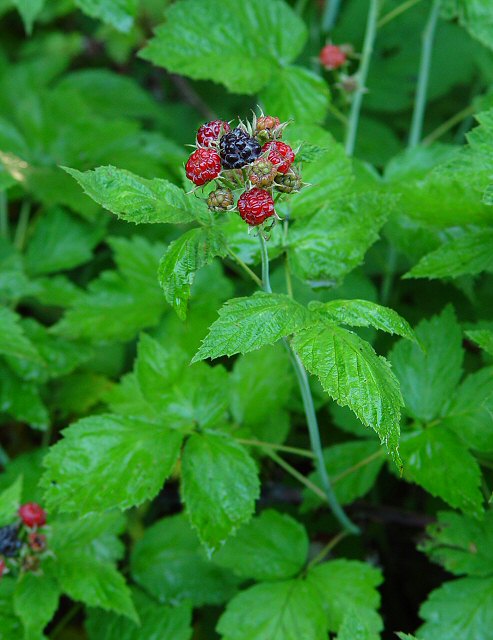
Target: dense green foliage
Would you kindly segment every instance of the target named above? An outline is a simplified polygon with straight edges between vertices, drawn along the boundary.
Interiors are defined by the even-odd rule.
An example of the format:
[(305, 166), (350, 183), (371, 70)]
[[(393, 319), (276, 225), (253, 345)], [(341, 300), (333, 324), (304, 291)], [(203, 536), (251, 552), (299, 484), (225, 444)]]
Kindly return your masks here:
[[(489, 640), (493, 627), (493, 519), (491, 509), (493, 444), (493, 10), (490, 0), (244, 0), (0, 0), (0, 466), (0, 528), (17, 522), (19, 504), (36, 501), (47, 510), (46, 549), (34, 559), (24, 556), (0, 577), (0, 640), (193, 640), (377, 640), (381, 638), (432, 640)], [(298, 152), (306, 186), (276, 206), (281, 219), (264, 245), (235, 212), (212, 213), (185, 176), (184, 165), (199, 124), (212, 119), (248, 118), (258, 109), (292, 122), (283, 136)], [(327, 41), (354, 47), (341, 70), (322, 69), (317, 56)], [(360, 531), (353, 536), (338, 507), (340, 503)], [(323, 450), (317, 450), (317, 418)]]

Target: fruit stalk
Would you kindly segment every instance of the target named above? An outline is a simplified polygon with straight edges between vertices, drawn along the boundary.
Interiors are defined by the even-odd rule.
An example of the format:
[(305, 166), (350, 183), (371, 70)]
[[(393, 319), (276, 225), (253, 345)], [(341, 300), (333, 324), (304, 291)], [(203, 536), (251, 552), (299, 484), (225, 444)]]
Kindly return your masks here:
[[(338, 501), (333, 490), (326, 470), (317, 418), (308, 378), (306, 371), (299, 357), (291, 347), (288, 340), (284, 337), (283, 342), (289, 354), (298, 382), (301, 394), (310, 437), (311, 449), (315, 458), (315, 467), (320, 476), (324, 493), (334, 516), (348, 533), (357, 534), (361, 531), (347, 516)], [(270, 282), (268, 251), (266, 241), (260, 232), (259, 237), (262, 261), (262, 277), (263, 289), (268, 293), (272, 293)]]

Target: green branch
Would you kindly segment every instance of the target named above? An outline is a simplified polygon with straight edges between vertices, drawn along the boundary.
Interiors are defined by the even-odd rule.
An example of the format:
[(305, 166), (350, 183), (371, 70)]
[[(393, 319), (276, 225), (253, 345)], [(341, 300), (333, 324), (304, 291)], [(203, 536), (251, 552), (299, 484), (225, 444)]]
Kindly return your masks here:
[(412, 121), (408, 145), (410, 147), (414, 147), (418, 145), (421, 138), (426, 102), (434, 38), (440, 6), (440, 0), (433, 0), (428, 20), (422, 35), (422, 47), (417, 87), (414, 106)]
[[(282, 339), (287, 349), (298, 380), (308, 427), (311, 449), (314, 455), (316, 469), (321, 479), (322, 486), (325, 497), (334, 515), (344, 529), (350, 533), (356, 534), (360, 531), (348, 518), (338, 501), (332, 488), (325, 464), (317, 419), (312, 395), (306, 371), (299, 357), (291, 347), (287, 339)], [(266, 241), (260, 232), (259, 235), (262, 260), (262, 278), (264, 291), (272, 293), (269, 274), (269, 261)]]
[(357, 83), (357, 88), (352, 101), (346, 138), (345, 148), (348, 156), (353, 155), (355, 146), (360, 114), (363, 96), (366, 90), (366, 83), (377, 30), (377, 23), (380, 5), (380, 0), (370, 0), (370, 6), (367, 21), (365, 36), (362, 55), (360, 66), (356, 75)]

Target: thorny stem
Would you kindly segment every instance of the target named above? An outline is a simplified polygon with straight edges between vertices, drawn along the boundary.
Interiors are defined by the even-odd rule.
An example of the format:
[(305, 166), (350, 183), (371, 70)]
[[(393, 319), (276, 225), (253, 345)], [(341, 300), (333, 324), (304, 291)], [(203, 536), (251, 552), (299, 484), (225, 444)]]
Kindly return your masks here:
[(352, 101), (347, 132), (345, 147), (347, 155), (351, 156), (354, 152), (361, 107), (364, 94), (366, 90), (365, 87), (377, 29), (377, 22), (381, 0), (370, 0), (370, 6), (367, 21), (363, 50), (360, 65), (356, 75), (357, 81), (357, 88)]
[(337, 20), (338, 15), (340, 7), (340, 0), (326, 0), (325, 8), (322, 20), (322, 31), (326, 33), (330, 32), (333, 28)]
[(379, 20), (377, 24), (377, 28), (381, 28), (400, 15), (417, 4), (423, 0), (407, 0), (386, 14)]
[[(288, 352), (297, 377), (305, 411), (311, 446), (315, 459), (315, 465), (321, 479), (324, 495), (334, 515), (344, 529), (350, 533), (356, 534), (360, 531), (348, 518), (337, 500), (332, 488), (325, 464), (316, 413), (306, 371), (299, 357), (292, 348), (287, 339), (283, 338), (283, 342)], [(264, 291), (272, 293), (269, 275), (269, 260), (266, 242), (263, 236), (259, 234), (262, 259), (262, 278)]]
[(422, 35), (422, 47), (417, 87), (408, 147), (416, 147), (420, 142), (422, 131), (426, 102), (430, 69), (434, 38), (440, 6), (440, 0), (433, 0), (428, 20)]

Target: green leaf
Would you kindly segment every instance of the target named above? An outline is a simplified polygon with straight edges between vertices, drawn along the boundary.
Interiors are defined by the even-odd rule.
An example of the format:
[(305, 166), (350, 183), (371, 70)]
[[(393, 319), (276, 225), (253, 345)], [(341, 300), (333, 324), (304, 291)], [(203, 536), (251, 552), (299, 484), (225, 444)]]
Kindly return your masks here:
[(50, 417), (40, 395), (40, 387), (34, 382), (27, 382), (16, 376), (10, 369), (3, 366), (0, 361), (0, 378), (3, 382), (0, 386), (0, 405), (4, 413), (7, 413), (19, 421), (28, 424), (35, 429), (46, 430), (50, 422)]
[[(64, 438), (51, 448), (44, 461), (46, 470), (41, 483), (46, 490), (46, 500), (48, 508), (81, 514), (115, 507), (125, 509), (152, 498), (158, 493), (177, 460), (182, 438), (181, 434), (162, 425), (151, 424), (141, 420), (112, 415), (96, 415), (79, 420), (63, 432)], [(104, 491), (95, 491), (96, 486), (104, 486)]]
[(252, 0), (240, 12), (236, 0), (209, 0), (206, 6), (201, 0), (183, 0), (171, 5), (165, 13), (165, 22), (157, 28), (154, 37), (140, 54), (145, 59), (165, 68), (170, 72), (202, 80), (211, 80), (224, 84), (231, 92), (253, 94), (268, 83), (281, 67), (295, 58), (300, 52), (306, 40), (306, 29), (302, 21), (283, 0), (272, 0), (267, 4), (261, 0)]
[(235, 596), (228, 604), (226, 610), (218, 621), (217, 630), (225, 640), (300, 640), (304, 638), (312, 640), (326, 640), (327, 636), (325, 615), (320, 594), (308, 583), (300, 579), (256, 585)]
[(84, 337), (93, 341), (116, 340), (132, 340), (141, 329), (156, 325), (165, 309), (165, 304), (156, 276), (159, 257), (162, 251), (161, 245), (153, 245), (140, 236), (135, 236), (131, 239), (113, 238), (109, 242), (114, 252), (114, 256), (119, 271), (106, 271), (90, 283), (87, 293), (75, 299), (63, 318), (55, 327), (56, 333), (72, 338)]
[(445, 412), (445, 416), (441, 422), (441, 426), (445, 426), (455, 432), (460, 439), (469, 447), (483, 453), (493, 452), (493, 416), (492, 412), (493, 402), (493, 367), (488, 367), (471, 374), (465, 379), (452, 396)]
[(493, 627), (493, 578), (474, 578), (470, 577), (446, 582), (440, 587), (432, 592), (425, 603), (420, 607), (420, 615), (425, 621), (418, 631), (421, 640), (435, 640), (439, 638), (445, 640), (460, 640), (468, 638), (487, 639)]
[(349, 326), (364, 327), (372, 326), (378, 329), (391, 334), (396, 334), (415, 342), (416, 340), (414, 333), (408, 322), (405, 320), (394, 310), (369, 301), (354, 299), (352, 300), (333, 300), (327, 303), (311, 302), (308, 309), (316, 311), (328, 317), (331, 321)]
[(350, 609), (341, 624), (336, 640), (376, 640), (381, 637), (368, 630), (368, 629), (355, 611)]
[(380, 617), (377, 612), (380, 604), (380, 595), (376, 589), (382, 581), (382, 576), (379, 570), (367, 564), (358, 561), (341, 559), (324, 563), (311, 569), (308, 575), (308, 583), (322, 595), (328, 619), (328, 629), (333, 632), (338, 632), (348, 610), (353, 610), (367, 629), (377, 635), (382, 629), (383, 625)]
[(428, 320), (422, 320), (414, 331), (423, 348), (409, 342), (399, 341), (394, 347), (390, 355), (390, 359), (400, 383), (407, 411), (412, 417), (429, 422), (443, 414), (444, 407), (452, 396), (462, 374), (462, 365), (463, 357), (461, 328), (457, 321), (452, 307), (446, 307), (442, 313)]
[(293, 338), (293, 346), (308, 371), (318, 377), (324, 390), (341, 406), (348, 406), (365, 425), (374, 429), (393, 457), (394, 461), (399, 465), (398, 445), (399, 437), (400, 408), (403, 403), (398, 382), (385, 358), (376, 354), (371, 345), (352, 332), (328, 323), (320, 323), (312, 327), (301, 331)]
[(310, 123), (319, 123), (324, 121), (330, 101), (330, 94), (327, 83), (319, 76), (305, 68), (297, 66), (286, 66), (273, 76), (272, 80), (267, 84), (260, 94), (259, 97), (267, 113), (275, 113), (281, 120), (286, 121), (292, 119), (299, 123), (305, 122)]
[(434, 561), (444, 566), (447, 570), (455, 575), (489, 576), (493, 574), (493, 512), (487, 510), (481, 520), (451, 512), (441, 512), (437, 523), (431, 524), (427, 529), (427, 538), (420, 548)]
[(189, 599), (195, 607), (206, 605), (218, 605), (229, 599), (236, 591), (237, 580), (232, 573), (219, 567), (208, 558), (196, 534), (192, 529), (185, 515), (181, 514), (162, 519), (147, 528), (141, 540), (136, 543), (131, 556), (131, 573), (135, 581), (153, 596), (163, 603), (174, 603)]
[(197, 271), (208, 264), (217, 256), (223, 256), (227, 253), (223, 236), (217, 228), (205, 228), (191, 229), (169, 245), (168, 249), (160, 261), (158, 273), (159, 282), (164, 290), (167, 302), (171, 304), (180, 318), (185, 319), (187, 312), (187, 306), (191, 288)]
[(487, 353), (493, 356), (493, 331), (479, 329), (477, 330), (470, 330), (465, 332), (468, 337), (469, 338), (483, 349)]
[(419, 640), (416, 636), (409, 634), (401, 632), (397, 632), (396, 634), (399, 639), (402, 640)]
[(75, 601), (79, 601), (90, 607), (97, 607), (123, 615), (137, 623), (139, 619), (131, 598), (131, 594), (123, 576), (118, 571), (112, 563), (105, 561), (98, 561), (88, 555), (80, 555), (74, 554), (70, 560), (66, 557), (59, 567), (58, 578), (61, 587), (66, 594)]
[(20, 316), (6, 306), (0, 308), (0, 353), (6, 355), (22, 358), (37, 362), (41, 362), (40, 356), (35, 347), (26, 336), (20, 324)]
[(228, 568), (238, 575), (243, 578), (251, 578), (259, 581), (284, 579), (293, 577), (301, 571), (307, 559), (309, 541), (305, 528), (291, 517), (273, 510), (266, 510), (239, 529), (235, 536), (228, 539), (223, 547), (214, 555), (213, 560), (221, 566)]
[(0, 619), (1, 631), (3, 636), (2, 640), (7, 640), (21, 638), (22, 636), (22, 629), (21, 624), (14, 612), (13, 605), (13, 594), (15, 587), (15, 581), (4, 579), (0, 583)]
[(42, 573), (38, 575), (34, 573), (22, 573), (17, 583), (14, 594), (14, 608), (15, 612), (21, 620), (24, 626), (26, 639), (37, 634), (41, 634), (44, 628), (52, 618), (58, 607), (60, 591), (56, 581), (51, 577)]
[(467, 274), (474, 275), (486, 270), (493, 271), (493, 230), (481, 229), (466, 232), (423, 257), (404, 277), (413, 278), (427, 277), (432, 279), (437, 278), (456, 277)]
[(483, 498), (480, 490), (481, 482), (481, 471), (475, 459), (468, 451), (458, 437), (454, 433), (439, 425), (411, 435), (401, 441), (401, 451), (404, 463), (404, 479), (417, 483), (433, 495), (441, 498), (454, 508), (458, 508), (469, 514), (479, 515), (483, 510)]
[(26, 251), (26, 265), (28, 272), (32, 275), (42, 275), (62, 270), (70, 269), (90, 260), (92, 256), (92, 250), (102, 237), (104, 231), (100, 225), (86, 223), (71, 216), (62, 209), (55, 208), (50, 210), (39, 218), (35, 226)]
[[(385, 461), (384, 452), (374, 440), (347, 442), (324, 449), (324, 460), (336, 497), (341, 504), (348, 504), (365, 495), (372, 488)], [(316, 508), (325, 505), (313, 491), (304, 490), (303, 511)], [(318, 472), (310, 474), (309, 479), (322, 489), (322, 485)]]
[(192, 525), (197, 531), (200, 539), (208, 549), (215, 550), (242, 524), (248, 521), (253, 514), (256, 500), (259, 495), (259, 485), (258, 474), (255, 463), (245, 449), (229, 437), (218, 433), (193, 434), (186, 443), (182, 459), (182, 493)]
[(133, 26), (134, 20), (138, 5), (138, 0), (75, 0), (76, 5), (85, 13), (94, 18), (98, 18), (122, 32), (129, 32)]
[(84, 191), (88, 195), (99, 204), (123, 220), (137, 224), (144, 223), (181, 223), (193, 221), (195, 217), (191, 206), (185, 194), (180, 188), (168, 181), (156, 178), (149, 180), (138, 176), (128, 171), (111, 166), (103, 166), (90, 171), (81, 172), (67, 167), (62, 167), (65, 171), (75, 178)]
[(143, 335), (139, 343), (137, 360), (135, 370), (142, 397), (148, 404), (143, 407), (144, 413), (136, 414), (146, 416), (150, 405), (155, 413), (154, 421), (163, 422), (171, 427), (189, 429), (195, 425), (205, 428), (224, 423), (228, 402), (228, 398), (224, 391), (228, 384), (228, 376), (225, 369), (221, 366), (210, 367), (203, 362), (192, 368), (188, 367), (187, 356), (176, 346), (165, 348), (148, 336)]
[(10, 524), (15, 518), (21, 502), (22, 489), (23, 485), (23, 478), (21, 474), (11, 485), (0, 493), (0, 527)]
[(86, 627), (90, 640), (153, 640), (169, 638), (175, 640), (190, 640), (193, 631), (191, 625), (192, 612), (189, 604), (185, 603), (178, 606), (168, 606), (156, 603), (142, 592), (135, 589), (132, 593), (141, 624), (139, 625), (115, 614), (95, 609), (90, 609), (86, 623)]
[[(339, 199), (329, 206), (322, 207), (314, 216), (297, 221), (294, 225), (289, 237), (289, 260), (294, 273), (300, 278), (307, 281), (313, 287), (321, 287), (336, 286), (352, 270), (362, 262), (366, 252), (379, 236), (379, 231), (394, 205), (394, 201), (378, 194), (368, 193), (353, 195), (343, 199)], [(313, 191), (318, 190), (314, 184)]]
[[(288, 354), (279, 344), (240, 356), (235, 362), (228, 384), (230, 399), (230, 407), (234, 420), (262, 441), (278, 443), (283, 442), (288, 433), (290, 425), (290, 419), (286, 408), (293, 395), (294, 377)], [(258, 375), (258, 371), (262, 371), (262, 375)]]
[(13, 0), (13, 3), (19, 12), (22, 18), (26, 32), (29, 36), (32, 32), (32, 27), (35, 20), (42, 10), (46, 0)]
[(488, 48), (493, 50), (493, 18), (491, 12), (491, 6), (488, 0), (457, 0), (456, 5), (460, 24), (465, 27), (470, 34)]
[(219, 318), (213, 323), (207, 336), (191, 362), (195, 362), (208, 358), (217, 358), (224, 355), (230, 356), (239, 353), (247, 353), (268, 344), (272, 344), (284, 336), (288, 336), (303, 326), (308, 320), (308, 314), (305, 308), (286, 295), (257, 292), (253, 296), (233, 299), (228, 301), (219, 311)]

